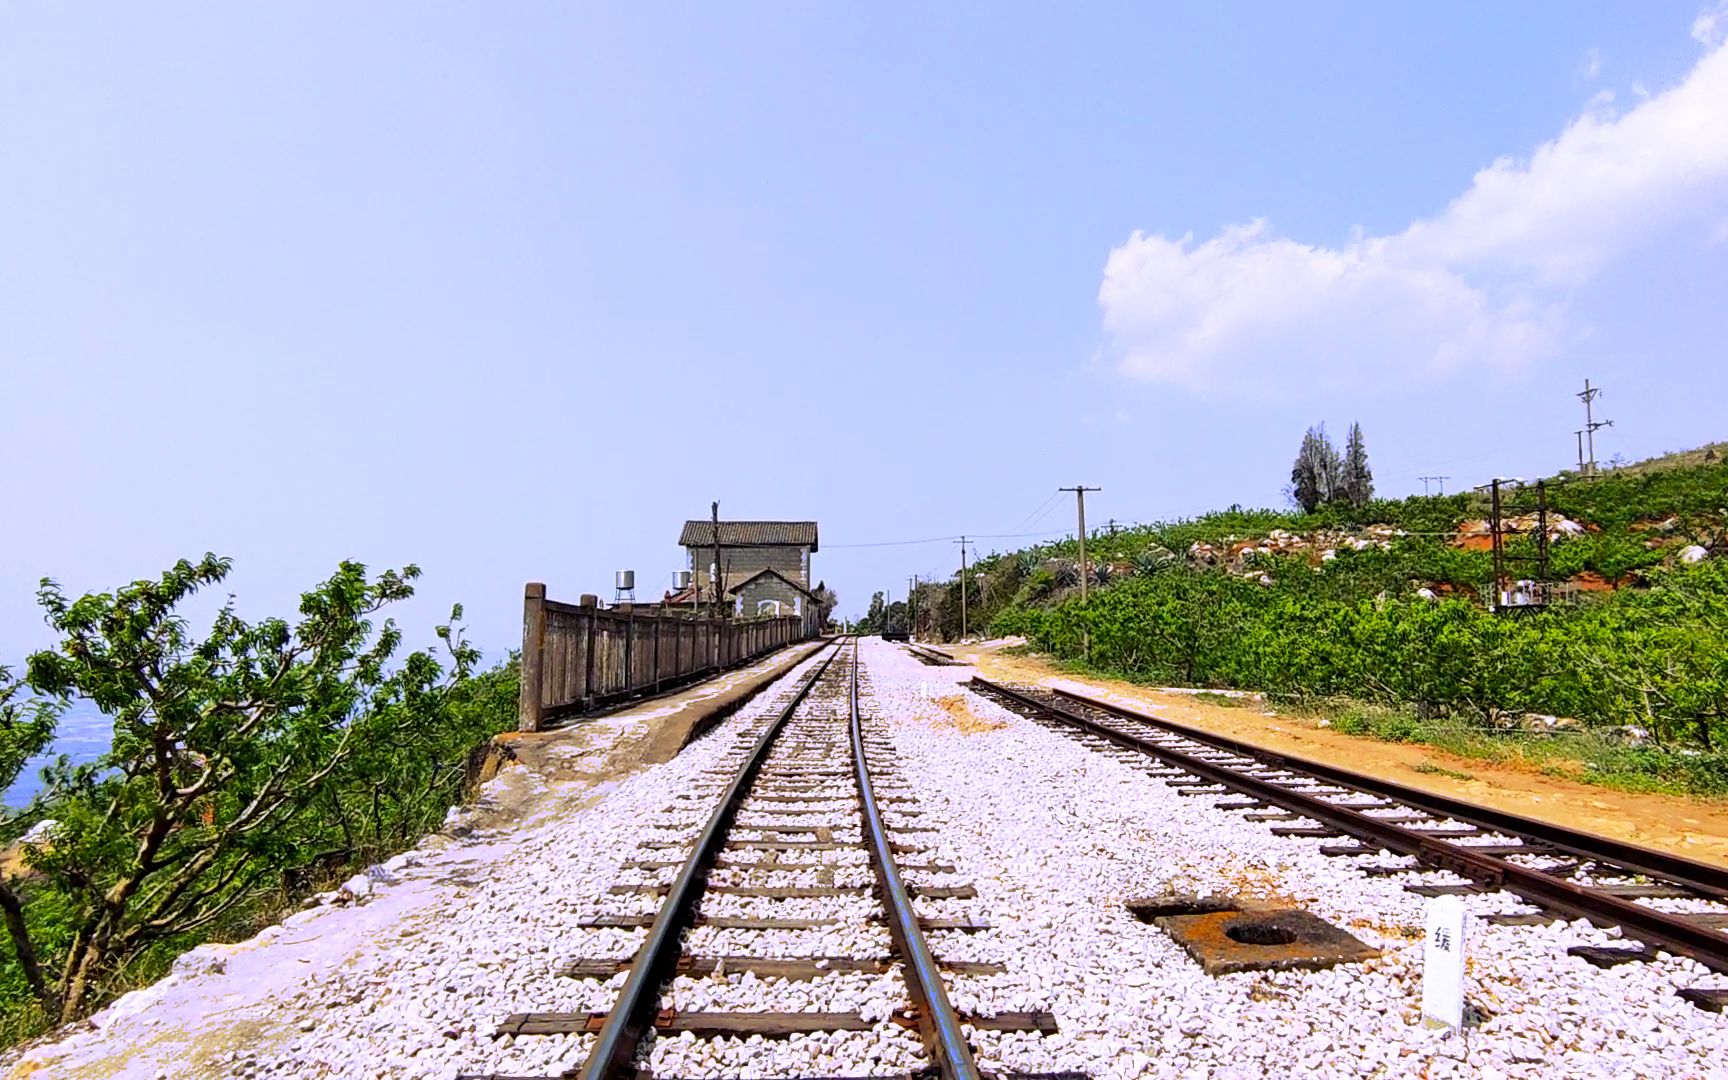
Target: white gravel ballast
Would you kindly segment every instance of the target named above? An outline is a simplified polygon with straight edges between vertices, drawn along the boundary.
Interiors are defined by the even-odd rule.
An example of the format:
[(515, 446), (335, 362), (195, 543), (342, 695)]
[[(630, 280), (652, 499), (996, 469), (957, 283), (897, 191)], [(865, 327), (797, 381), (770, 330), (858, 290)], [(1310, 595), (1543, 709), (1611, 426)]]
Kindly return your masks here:
[[(863, 646), (873, 690), (866, 708), (895, 719), (890, 731), (927, 814), (989, 905), (997, 931), (990, 938), (1010, 970), (969, 998), (969, 979), (949, 981), (958, 1008), (1015, 1008), (998, 995), (1034, 998), (1055, 1013), (1062, 1032), (1046, 1039), (976, 1035), (983, 1066), (1022, 1071), (1076, 1070), (1098, 1077), (1591, 1077), (1728, 1077), (1728, 1021), (1677, 998), (1676, 988), (1712, 981), (1700, 964), (1670, 957), (1601, 970), (1564, 952), (1572, 944), (1617, 944), (1618, 936), (1583, 923), (1497, 927), (1472, 918), (1467, 937), (1466, 1028), (1452, 1036), (1426, 1028), (1419, 1015), (1425, 899), (1403, 891), (1401, 880), (1354, 873), (1352, 859), (1322, 856), (1318, 840), (1282, 837), (1213, 804), (1239, 796), (1190, 797), (1145, 774), (1136, 755), (1098, 752), (963, 689), (970, 667), (926, 667), (898, 647), (872, 639)], [(1206, 975), (1163, 931), (1130, 915), (1125, 901), (1166, 892), (1239, 895), (1305, 909), (1384, 952), (1377, 958), (1324, 970)], [(1495, 892), (1464, 899), (1473, 914), (1518, 909), (1518, 898)]]

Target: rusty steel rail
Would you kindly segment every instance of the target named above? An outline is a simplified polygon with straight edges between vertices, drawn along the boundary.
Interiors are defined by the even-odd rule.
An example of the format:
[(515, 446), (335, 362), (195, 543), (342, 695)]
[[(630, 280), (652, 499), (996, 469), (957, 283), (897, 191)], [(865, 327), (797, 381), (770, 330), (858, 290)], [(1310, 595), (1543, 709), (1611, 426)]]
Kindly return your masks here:
[(950, 654), (942, 650), (927, 646), (914, 643), (907, 643), (906, 648), (909, 654), (927, 665), (934, 666), (962, 666), (962, 662)]
[[(1472, 851), (1469, 846), (1451, 843), (1278, 785), (1099, 722), (1072, 709), (1070, 701), (1042, 700), (1010, 687), (974, 677), (971, 686), (1124, 747), (1147, 754), (1247, 797), (1315, 820), (1436, 869), (1446, 870), (1484, 886), (1508, 890), (1539, 906), (1600, 925), (1620, 927), (1627, 936), (1696, 961), (1717, 972), (1728, 972), (1728, 936), (1678, 917), (1501, 858)], [(1320, 776), (1310, 763), (1286, 759), (1283, 768)], [(1247, 747), (1234, 751), (1254, 758), (1256, 752)], [(1108, 713), (1121, 715), (1116, 707), (1099, 705)], [(1160, 728), (1167, 723), (1140, 717)], [(1403, 802), (1403, 795), (1387, 795)]]
[(904, 979), (913, 1002), (913, 1012), (927, 1054), (942, 1080), (978, 1080), (980, 1073), (961, 1028), (961, 1021), (948, 998), (938, 966), (919, 927), (917, 914), (894, 861), (892, 847), (873, 789), (864, 745), (858, 694), (857, 644), (855, 639), (850, 688), (850, 736), (865, 836), (887, 917), (888, 927), (897, 952), (905, 962)]
[(581, 1080), (625, 1080), (636, 1076), (635, 1061), (644, 1036), (652, 1030), (661, 988), (673, 974), (682, 951), (682, 936), (691, 925), (711, 871), (739, 809), (777, 737), (840, 652), (838, 646), (800, 687), (795, 696), (760, 736), (702, 830), (659, 911), (618, 998), (598, 1034), (594, 1048), (580, 1070)]
[(1307, 759), (1283, 754), (1111, 703), (1052, 687), (1049, 692), (1064, 700), (1257, 761), (1268, 766), (1296, 771), (1327, 781), (1382, 796), (1435, 815), (1448, 817), (1487, 829), (1530, 837), (1568, 854), (1611, 865), (1632, 873), (1661, 878), (1692, 890), (1704, 898), (1728, 900), (1728, 869), (1471, 803)]

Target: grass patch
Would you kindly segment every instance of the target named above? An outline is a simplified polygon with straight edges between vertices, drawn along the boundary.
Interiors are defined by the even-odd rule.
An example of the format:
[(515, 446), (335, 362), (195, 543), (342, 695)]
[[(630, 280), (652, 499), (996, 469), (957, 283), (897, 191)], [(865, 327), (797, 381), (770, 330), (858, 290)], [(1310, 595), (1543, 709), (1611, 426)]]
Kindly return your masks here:
[(1431, 761), (1424, 761), (1412, 766), (1413, 770), (1419, 773), (1444, 776), (1458, 781), (1470, 781), (1476, 779), (1472, 774), (1450, 769), (1439, 765)]
[(1243, 704), (1242, 699), (1210, 691), (1199, 691), (1192, 695), (1195, 700), (1211, 705), (1227, 708), (1240, 708)]
[[(1423, 718), (1410, 711), (1351, 701), (1331, 702), (1315, 713), (1327, 727), (1345, 734), (1391, 742), (1426, 745), (1461, 757), (1527, 769), (1547, 776), (1631, 792), (1674, 794), (1706, 799), (1728, 799), (1728, 753), (1633, 745), (1593, 731), (1530, 732), (1498, 729), (1453, 718)], [(1426, 761), (1414, 767), (1417, 771), (1473, 779)]]

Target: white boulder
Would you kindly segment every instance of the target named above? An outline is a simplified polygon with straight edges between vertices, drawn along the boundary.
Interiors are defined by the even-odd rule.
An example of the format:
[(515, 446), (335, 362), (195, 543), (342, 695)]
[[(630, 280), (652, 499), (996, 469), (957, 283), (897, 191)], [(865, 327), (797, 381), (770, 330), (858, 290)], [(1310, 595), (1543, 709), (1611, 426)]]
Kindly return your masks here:
[(356, 900), (363, 900), (369, 897), (374, 889), (374, 883), (371, 877), (365, 873), (359, 873), (350, 878), (341, 885), (339, 891)]

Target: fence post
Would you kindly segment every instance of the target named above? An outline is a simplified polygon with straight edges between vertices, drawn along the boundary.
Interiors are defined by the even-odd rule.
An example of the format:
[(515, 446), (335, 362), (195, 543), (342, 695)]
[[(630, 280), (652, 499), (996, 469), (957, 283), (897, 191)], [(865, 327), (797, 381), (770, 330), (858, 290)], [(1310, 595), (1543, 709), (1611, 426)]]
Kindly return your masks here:
[(584, 708), (591, 708), (594, 697), (595, 641), (597, 629), (598, 598), (593, 594), (582, 594), (578, 605), (585, 610), (586, 632), (585, 665), (583, 689)]
[(626, 616), (624, 620), (624, 689), (636, 689), (636, 614), (636, 605), (621, 603), (612, 610), (623, 609)]
[(525, 585), (524, 600), (523, 643), (520, 666), (519, 707), (518, 728), (524, 732), (540, 731), (543, 710), (542, 689), (543, 653), (546, 625), (545, 599), (546, 587), (544, 583), (529, 582)]

